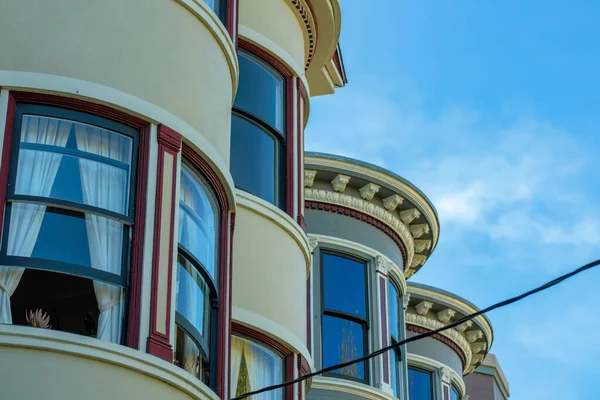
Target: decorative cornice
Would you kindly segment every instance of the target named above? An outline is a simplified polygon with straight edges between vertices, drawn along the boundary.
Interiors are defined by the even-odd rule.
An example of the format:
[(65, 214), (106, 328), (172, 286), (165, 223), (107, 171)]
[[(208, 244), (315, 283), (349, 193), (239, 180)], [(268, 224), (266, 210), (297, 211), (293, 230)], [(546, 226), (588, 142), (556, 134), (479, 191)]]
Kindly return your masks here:
[(413, 258), (413, 260), (411, 264), (410, 263), (410, 268), (415, 269), (420, 266), (424, 265), (425, 261), (426, 263), (427, 258), (426, 256), (419, 254), (415, 254)]
[(464, 332), (466, 329), (470, 328), (473, 324), (474, 323), (470, 320), (469, 320), (455, 327), (456, 330), (460, 332)]
[(410, 301), (410, 295), (411, 294), (407, 293), (402, 297), (403, 303), (403, 309), (406, 310)]
[(420, 213), (416, 208), (413, 208), (405, 210), (399, 212), (400, 218), (405, 224), (410, 224), (414, 219), (419, 218), (421, 214)]
[(385, 275), (388, 275), (392, 267), (392, 264), (390, 260), (385, 258), (381, 256), (377, 256), (376, 259), (376, 271), (381, 273)]
[(467, 331), (465, 334), (466, 337), (469, 342), (472, 343), (479, 339), (483, 338), (483, 332), (480, 330), (474, 330), (470, 331)]
[(440, 377), (442, 381), (443, 382), (449, 384), (451, 383), (451, 376), (450, 369), (446, 367), (443, 367), (439, 368)]
[(397, 194), (393, 194), (393, 195), (383, 199), (382, 200), (385, 210), (386, 209), (391, 212), (395, 210), (398, 205), (402, 204), (404, 200), (401, 196)]
[(380, 186), (373, 183), (369, 183), (359, 189), (362, 198), (366, 200), (372, 200), (375, 195), (379, 190)]
[(309, 238), (309, 244), (311, 253), (313, 253), (315, 249), (318, 245), (319, 243), (318, 239), (310, 237)]
[(411, 225), (410, 228), (412, 234), (414, 238), (418, 238), (425, 234), (429, 234), (429, 225), (427, 224), (419, 224), (415, 225)]
[(317, 172), (316, 170), (305, 170), (304, 173), (305, 173), (304, 186), (307, 187), (312, 187), (314, 183), (314, 179), (315, 179)]
[(408, 269), (412, 265), (414, 256), (414, 240), (412, 235), (407, 226), (396, 216), (387, 210), (381, 207), (362, 199), (339, 193), (324, 190), (309, 188), (305, 188), (305, 199), (333, 204), (351, 208), (362, 212), (386, 224), (398, 234), (406, 250), (405, 269)]
[(415, 251), (416, 253), (420, 253), (426, 250), (430, 250), (431, 248), (431, 240), (414, 240), (415, 246)]
[[(459, 349), (462, 354), (458, 353), (463, 358), (463, 368), (467, 367), (471, 364), (472, 356), (472, 351), (469, 343), (465, 337), (459, 332), (454, 329), (449, 329), (439, 333), (443, 336), (449, 339), (458, 346)], [(425, 328), (433, 331), (444, 327), (446, 325), (437, 320), (423, 315), (419, 315), (409, 312), (407, 312), (405, 316), (407, 324), (411, 324)]]
[(343, 192), (345, 189), (351, 178), (351, 177), (346, 175), (338, 174), (331, 182), (332, 187), (334, 191), (339, 192)]
[(448, 308), (445, 309), (437, 313), (438, 320), (443, 323), (448, 323), (451, 319), (456, 313), (456, 311), (452, 309)]
[(295, 8), (298, 12), (306, 28), (309, 42), (308, 45), (308, 53), (306, 58), (305, 71), (309, 66), (314, 54), (316, 47), (316, 29), (313, 28), (313, 21), (310, 15), (310, 9), (304, 6), (300, 0), (290, 0), (291, 3)]
[(471, 343), (471, 348), (474, 354), (475, 353), (479, 353), (486, 350), (487, 348), (487, 344), (484, 342), (474, 342), (476, 343)]
[(429, 311), (432, 307), (434, 303), (426, 301), (422, 301), (416, 305), (415, 308), (417, 313), (422, 316), (425, 316)]

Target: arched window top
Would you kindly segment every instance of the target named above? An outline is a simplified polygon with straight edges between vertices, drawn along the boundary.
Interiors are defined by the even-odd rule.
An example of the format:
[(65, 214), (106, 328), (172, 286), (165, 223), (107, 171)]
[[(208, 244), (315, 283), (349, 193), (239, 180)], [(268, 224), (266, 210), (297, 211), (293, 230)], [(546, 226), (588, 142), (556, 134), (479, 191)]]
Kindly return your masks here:
[(181, 164), (179, 230), (179, 244), (196, 259), (212, 278), (216, 281), (215, 273), (218, 260), (217, 253), (218, 221), (219, 210), (213, 194), (204, 180), (192, 169), (185, 164)]

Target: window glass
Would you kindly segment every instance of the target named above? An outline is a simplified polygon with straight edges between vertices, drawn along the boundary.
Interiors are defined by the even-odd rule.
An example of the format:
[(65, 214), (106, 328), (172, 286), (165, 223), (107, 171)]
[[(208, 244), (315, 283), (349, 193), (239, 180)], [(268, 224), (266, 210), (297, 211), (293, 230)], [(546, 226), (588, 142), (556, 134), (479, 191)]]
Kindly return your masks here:
[(408, 382), (409, 400), (432, 400), (432, 374), (418, 369), (412, 368), (408, 368)]
[(217, 217), (214, 208), (204, 187), (200, 181), (186, 165), (182, 163), (181, 172), (180, 195), (179, 226), (179, 243), (189, 251), (202, 265), (214, 280), (215, 277), (216, 251), (216, 227)]
[(231, 161), (230, 170), (237, 186), (273, 204), (278, 205), (279, 201), (276, 197), (277, 186), (276, 179), (276, 171), (278, 162), (277, 141), (272, 136), (248, 120), (237, 115), (232, 115)]
[[(324, 368), (337, 364), (355, 359), (364, 355), (364, 333), (362, 324), (345, 319), (324, 314), (322, 324), (322, 333), (323, 363)], [(356, 363), (333, 372), (362, 380), (365, 380), (365, 362)]]
[(200, 347), (194, 339), (183, 329), (180, 326), (176, 325), (174, 360), (174, 364), (178, 366), (202, 381), (205, 385), (210, 385), (209, 378), (209, 367), (208, 360), (204, 357)]
[(21, 126), (21, 136), (15, 190), (15, 194), (51, 198), (81, 203), (125, 215), (128, 214), (130, 167), (132, 160), (132, 139), (120, 134), (93, 126), (68, 120), (38, 116), (24, 115)]
[(182, 315), (198, 332), (199, 334), (204, 336), (207, 332), (209, 313), (209, 292), (208, 287), (201, 275), (193, 266), (180, 256), (178, 260), (177, 288), (176, 305), (176, 311)]
[[(97, 269), (117, 275), (121, 275), (123, 235), (123, 226), (120, 222), (96, 215), (86, 214), (53, 208), (36, 204), (12, 203), (9, 208), (10, 220), (8, 239), (6, 246), (6, 254), (12, 256), (43, 259), (89, 267)], [(65, 251), (65, 244), (68, 244), (68, 251)]]
[(264, 63), (257, 60), (247, 53), (239, 51), (239, 84), (235, 102), (235, 106), (257, 117), (272, 127), (283, 133), (284, 129), (284, 104), (283, 100), (284, 82), (283, 76), (272, 68)]
[(394, 284), (389, 280), (388, 287), (388, 296), (389, 310), (390, 332), (391, 335), (394, 339), (399, 340), (399, 324), (398, 320), (399, 314), (399, 303), (398, 292)]
[(366, 301), (365, 264), (351, 259), (331, 254), (323, 254), (323, 282), (324, 304), (325, 309), (340, 311), (349, 314), (366, 318)]
[(459, 400), (459, 396), (458, 391), (453, 385), (451, 388), (451, 400)]
[[(231, 336), (231, 397), (241, 395), (245, 393), (283, 382), (283, 358), (264, 346), (262, 346), (255, 342), (239, 336)], [(253, 399), (262, 400), (274, 400), (283, 398), (283, 391), (280, 389), (271, 391), (252, 396)]]
[(399, 376), (398, 365), (399, 362), (398, 351), (399, 350), (395, 349), (390, 353), (391, 357), (391, 384), (393, 392), (395, 397), (400, 398)]

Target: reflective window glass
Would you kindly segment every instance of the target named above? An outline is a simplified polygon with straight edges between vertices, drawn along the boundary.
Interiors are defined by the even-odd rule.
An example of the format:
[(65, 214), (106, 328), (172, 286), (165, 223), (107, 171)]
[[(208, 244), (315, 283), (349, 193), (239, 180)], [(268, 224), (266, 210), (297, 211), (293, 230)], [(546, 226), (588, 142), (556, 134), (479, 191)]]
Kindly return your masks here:
[(408, 368), (408, 382), (409, 400), (433, 400), (432, 391), (432, 373), (413, 368)]
[(209, 290), (206, 283), (198, 271), (189, 263), (184, 258), (180, 256), (178, 260), (177, 288), (176, 305), (176, 311), (182, 316), (197, 330), (200, 335), (205, 335), (208, 324), (209, 312)]
[[(364, 333), (362, 324), (345, 319), (324, 314), (322, 322), (322, 333), (323, 367), (325, 368), (337, 364), (355, 359), (364, 355)], [(365, 380), (365, 362), (359, 362), (333, 372), (361, 380)]]
[(364, 263), (347, 258), (327, 253), (323, 255), (323, 284), (324, 308), (330, 310), (334, 310), (366, 318), (366, 289), (365, 274), (366, 266)]
[(399, 340), (399, 324), (398, 320), (399, 314), (399, 301), (398, 292), (394, 284), (389, 280), (388, 287), (389, 318), (390, 334), (394, 339)]
[(257, 196), (273, 204), (279, 205), (279, 200), (276, 195), (277, 190), (276, 171), (279, 164), (277, 147), (279, 147), (276, 139), (253, 123), (242, 117), (232, 114), (232, 141), (230, 167), (236, 186)]

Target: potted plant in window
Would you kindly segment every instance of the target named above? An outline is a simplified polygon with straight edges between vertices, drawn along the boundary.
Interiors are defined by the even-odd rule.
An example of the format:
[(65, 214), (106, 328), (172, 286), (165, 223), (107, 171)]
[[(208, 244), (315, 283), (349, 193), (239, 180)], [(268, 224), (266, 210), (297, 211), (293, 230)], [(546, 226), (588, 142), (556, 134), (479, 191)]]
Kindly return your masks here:
[(25, 315), (27, 324), (30, 326), (35, 327), (46, 329), (50, 329), (51, 327), (50, 321), (50, 317), (44, 312), (40, 309), (34, 311), (30, 310), (26, 310)]

